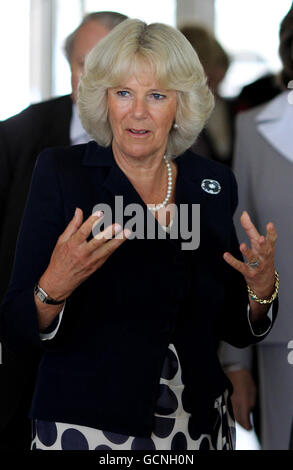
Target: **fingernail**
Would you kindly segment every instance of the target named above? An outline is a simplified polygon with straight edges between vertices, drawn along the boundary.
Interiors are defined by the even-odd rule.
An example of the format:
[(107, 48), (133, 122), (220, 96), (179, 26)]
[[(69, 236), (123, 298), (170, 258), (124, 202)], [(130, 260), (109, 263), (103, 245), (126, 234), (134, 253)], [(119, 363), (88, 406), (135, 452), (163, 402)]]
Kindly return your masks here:
[(78, 213), (78, 208), (75, 209), (74, 217), (76, 217)]
[(121, 231), (121, 226), (119, 224), (115, 224), (114, 230), (115, 234), (116, 234)]
[(132, 230), (126, 229), (125, 228), (124, 233), (125, 237), (128, 238), (130, 237), (132, 232), (130, 231)]
[(95, 211), (92, 215), (94, 216), (101, 217), (104, 213), (102, 211), (98, 210), (99, 211)]

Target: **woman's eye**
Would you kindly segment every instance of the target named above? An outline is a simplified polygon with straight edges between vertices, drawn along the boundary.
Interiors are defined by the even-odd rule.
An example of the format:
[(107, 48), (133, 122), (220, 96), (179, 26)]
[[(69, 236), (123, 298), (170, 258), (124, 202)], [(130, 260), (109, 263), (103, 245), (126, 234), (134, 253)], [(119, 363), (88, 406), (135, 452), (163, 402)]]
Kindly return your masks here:
[(129, 92), (125, 90), (121, 90), (117, 92), (118, 95), (122, 97), (127, 97), (129, 94)]
[(153, 96), (155, 100), (160, 100), (165, 98), (165, 95), (158, 93), (153, 93), (152, 96)]

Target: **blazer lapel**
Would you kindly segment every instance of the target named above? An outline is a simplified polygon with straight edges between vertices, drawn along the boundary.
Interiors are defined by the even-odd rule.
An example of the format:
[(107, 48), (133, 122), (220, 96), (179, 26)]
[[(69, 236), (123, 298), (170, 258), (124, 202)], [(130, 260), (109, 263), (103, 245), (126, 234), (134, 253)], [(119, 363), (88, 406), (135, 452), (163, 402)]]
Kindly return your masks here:
[(82, 165), (94, 168), (99, 168), (99, 171), (92, 171), (92, 178), (94, 179), (95, 185), (99, 186), (98, 190), (100, 190), (103, 195), (109, 194), (106, 199), (108, 200), (116, 196), (123, 196), (124, 201), (124, 205), (135, 203), (145, 206), (143, 201), (131, 183), (115, 161), (111, 147), (104, 148), (98, 147), (96, 143), (93, 141), (87, 145), (87, 147)]
[(293, 116), (292, 104), (289, 103), (289, 93), (286, 91), (279, 95), (267, 104), (255, 118), (258, 130), (263, 137), (269, 142), (271, 146), (291, 162), (293, 161), (292, 146)]

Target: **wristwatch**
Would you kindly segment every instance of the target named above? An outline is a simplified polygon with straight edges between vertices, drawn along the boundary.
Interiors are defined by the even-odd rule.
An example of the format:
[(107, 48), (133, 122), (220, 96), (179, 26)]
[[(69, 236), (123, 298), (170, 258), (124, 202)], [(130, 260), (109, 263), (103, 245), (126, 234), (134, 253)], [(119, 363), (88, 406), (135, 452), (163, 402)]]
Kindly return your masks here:
[(52, 298), (37, 284), (36, 284), (34, 288), (34, 292), (35, 294), (42, 303), (44, 303), (52, 305), (57, 305), (61, 304), (66, 300), (64, 299), (59, 301)]

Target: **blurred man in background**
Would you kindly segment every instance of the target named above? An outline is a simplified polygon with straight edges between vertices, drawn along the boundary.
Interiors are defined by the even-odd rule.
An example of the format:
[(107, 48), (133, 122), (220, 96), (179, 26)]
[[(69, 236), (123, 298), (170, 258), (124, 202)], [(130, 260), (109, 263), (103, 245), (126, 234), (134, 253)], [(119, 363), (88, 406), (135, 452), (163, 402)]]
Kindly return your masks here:
[[(65, 41), (65, 52), (71, 71), (72, 94), (36, 104), (30, 106), (19, 114), (0, 123), (0, 206), (1, 214), (0, 237), (0, 304), (8, 286), (13, 262), (17, 236), (25, 205), (32, 173), (38, 154), (46, 147), (75, 144), (87, 142), (91, 139), (82, 128), (78, 115), (76, 105), (77, 88), (83, 69), (85, 58), (94, 45), (116, 26), (128, 17), (117, 12), (95, 12), (85, 16), (82, 22), (72, 34)], [(29, 358), (24, 358), (22, 362), (11, 355), (8, 351), (2, 349), (2, 365), (0, 369), (0, 450), (17, 450), (28, 449), (31, 441), (31, 432), (30, 421), (27, 416), (30, 405), (36, 370), (39, 364)]]

